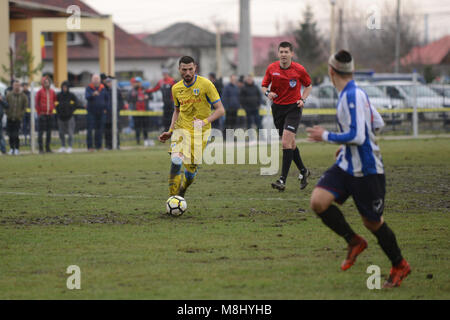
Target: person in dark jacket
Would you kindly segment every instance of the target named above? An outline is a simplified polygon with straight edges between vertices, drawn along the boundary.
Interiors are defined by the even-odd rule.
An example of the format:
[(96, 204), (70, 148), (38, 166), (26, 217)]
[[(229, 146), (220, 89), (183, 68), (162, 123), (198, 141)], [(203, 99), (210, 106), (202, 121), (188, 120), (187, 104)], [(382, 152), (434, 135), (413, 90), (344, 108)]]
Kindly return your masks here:
[(7, 106), (6, 110), (7, 120), (7, 129), (9, 137), (10, 148), (9, 155), (19, 155), (19, 145), (20, 147), (19, 132), (23, 117), (28, 107), (28, 99), (25, 94), (21, 90), (21, 85), (19, 81), (15, 81), (13, 84), (13, 88), (12, 92), (9, 92), (6, 98)]
[[(222, 97), (223, 89), (223, 83), (222, 78), (217, 79), (216, 75), (214, 72), (210, 72), (212, 73), (209, 73), (208, 78), (214, 85), (220, 97)], [(220, 118), (212, 122), (212, 125), (211, 123), (212, 128), (218, 129), (222, 131), (224, 130), (224, 123), (225, 117), (220, 117)], [(212, 110), (214, 110), (213, 106), (212, 108), (211, 106)]]
[[(22, 127), (22, 132), (24, 136), (24, 145), (28, 145), (30, 137), (31, 118), (31, 114), (30, 112), (26, 112), (23, 118)], [(31, 104), (31, 93), (29, 89), (29, 85), (27, 82), (23, 82), (22, 85), (22, 92), (26, 95), (28, 99), (29, 104), (28, 102), (29, 108)]]
[(156, 86), (152, 88), (145, 91), (147, 93), (152, 93), (160, 90), (162, 94), (163, 102), (163, 117), (162, 122), (164, 129), (164, 131), (168, 131), (172, 120), (172, 116), (174, 108), (174, 104), (173, 101), (171, 87), (176, 83), (174, 79), (170, 77), (168, 69), (162, 69), (163, 79), (159, 80)]
[[(151, 93), (147, 93), (142, 84), (142, 78), (136, 76), (135, 81), (135, 86), (129, 91), (127, 99), (130, 105), (131, 110), (138, 111), (148, 111), (148, 104), (150, 97)], [(143, 132), (144, 144), (145, 146), (149, 146), (148, 135), (149, 117), (145, 115), (133, 116), (136, 137), (136, 141), (139, 146), (140, 142), (140, 133)]]
[(248, 75), (245, 79), (245, 82), (240, 91), (240, 102), (242, 106), (246, 112), (247, 125), (247, 129), (251, 128), (253, 123), (255, 124), (258, 130), (262, 128), (261, 123), (261, 118), (259, 114), (259, 109), (262, 103), (262, 94), (259, 88), (255, 85), (254, 80), (252, 75)]
[(6, 154), (6, 143), (3, 134), (3, 119), (4, 113), (7, 107), (7, 105), (6, 98), (3, 97), (1, 93), (0, 94), (0, 148), (1, 154)]
[[(113, 77), (109, 76), (105, 81), (106, 87), (109, 97), (109, 102), (106, 116), (104, 136), (105, 140), (105, 148), (111, 150), (113, 147), (112, 139), (113, 137), (112, 126), (113, 122), (112, 105), (112, 81)], [(120, 92), (119, 88), (117, 88), (117, 145), (118, 149), (120, 145), (120, 130), (119, 123), (120, 125), (119, 117), (119, 113), (124, 107), (124, 101), (121, 93)]]
[(226, 111), (225, 126), (226, 129), (235, 129), (237, 120), (237, 112), (240, 107), (239, 88), (237, 85), (237, 75), (231, 75), (229, 83), (225, 87), (223, 91), (222, 100), (224, 107)]
[[(61, 147), (57, 152), (65, 152), (70, 153), (72, 152), (73, 138), (75, 127), (75, 119), (73, 115), (75, 110), (78, 108), (80, 108), (78, 98), (69, 90), (69, 81), (64, 81), (61, 85), (61, 92), (57, 94), (57, 98), (56, 107), (59, 135), (61, 142)], [(66, 133), (68, 136), (68, 146), (66, 149), (66, 142), (65, 137)]]
[(105, 121), (106, 114), (109, 102), (109, 95), (105, 87), (101, 82), (99, 74), (93, 74), (91, 82), (86, 88), (85, 93), (85, 97), (87, 101), (87, 147), (89, 151), (94, 151), (93, 131), (95, 130), (95, 149), (100, 150), (102, 147), (102, 140)]

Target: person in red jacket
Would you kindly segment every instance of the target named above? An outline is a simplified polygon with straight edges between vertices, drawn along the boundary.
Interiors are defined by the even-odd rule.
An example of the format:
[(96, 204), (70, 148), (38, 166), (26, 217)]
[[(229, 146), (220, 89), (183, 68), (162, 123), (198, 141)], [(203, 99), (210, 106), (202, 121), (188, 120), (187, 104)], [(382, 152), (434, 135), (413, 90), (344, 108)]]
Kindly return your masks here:
[(52, 153), (50, 146), (51, 140), (52, 120), (53, 116), (53, 112), (55, 108), (55, 102), (57, 101), (56, 94), (54, 90), (50, 88), (51, 82), (50, 77), (44, 76), (41, 81), (42, 87), (37, 93), (35, 99), (36, 111), (38, 115), (38, 136), (39, 152), (44, 154), (43, 141), (43, 136), (44, 130), (46, 133), (46, 137), (45, 152)]
[(174, 109), (174, 105), (172, 97), (172, 86), (176, 83), (174, 79), (170, 77), (168, 69), (162, 69), (163, 79), (159, 80), (156, 86), (150, 89), (145, 90), (148, 93), (152, 93), (160, 90), (162, 94), (163, 102), (163, 117), (162, 122), (163, 120), (164, 131), (168, 131), (171, 123), (173, 111)]

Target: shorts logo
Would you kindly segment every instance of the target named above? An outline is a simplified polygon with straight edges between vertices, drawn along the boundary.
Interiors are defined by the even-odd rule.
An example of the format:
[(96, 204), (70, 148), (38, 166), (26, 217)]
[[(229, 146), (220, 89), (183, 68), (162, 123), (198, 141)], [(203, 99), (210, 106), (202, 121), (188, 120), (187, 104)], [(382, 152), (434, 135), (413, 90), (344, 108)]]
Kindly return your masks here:
[(373, 201), (373, 208), (376, 213), (380, 214), (383, 210), (383, 199), (378, 199)]
[(200, 92), (200, 89), (196, 88), (194, 89), (193, 90), (193, 94), (196, 96), (198, 96)]
[(290, 87), (292, 88), (296, 87), (297, 83), (298, 82), (294, 79), (295, 80), (290, 80), (289, 83)]
[(296, 129), (292, 126), (287, 126), (287, 129), (295, 130)]
[(350, 103), (349, 106), (350, 109), (352, 109), (356, 106), (355, 105), (354, 103)]

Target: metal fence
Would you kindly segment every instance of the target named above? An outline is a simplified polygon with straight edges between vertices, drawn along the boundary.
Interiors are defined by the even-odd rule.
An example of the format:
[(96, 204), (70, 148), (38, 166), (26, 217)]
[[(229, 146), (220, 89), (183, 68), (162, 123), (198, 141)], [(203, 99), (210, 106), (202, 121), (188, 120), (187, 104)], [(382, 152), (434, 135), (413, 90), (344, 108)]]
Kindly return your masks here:
[[(425, 85), (416, 81), (383, 81), (381, 82), (357, 82), (358, 86), (366, 92), (372, 105), (381, 113), (386, 125), (381, 134), (402, 134), (416, 136), (420, 133), (427, 133), (448, 132), (450, 127), (450, 85), (444, 84), (433, 84)], [(120, 145), (137, 145), (137, 140), (135, 125), (135, 121), (142, 117), (146, 119), (147, 140), (141, 132), (140, 145), (153, 146), (158, 134), (163, 131), (162, 118), (162, 104), (161, 97), (157, 93), (149, 104), (148, 111), (117, 110), (117, 101), (113, 101), (113, 118), (117, 120), (112, 122), (112, 126), (105, 129), (112, 131), (112, 149), (116, 148)], [(304, 127), (320, 124), (332, 130), (338, 130), (335, 121), (336, 107), (339, 97), (331, 83), (324, 83), (314, 87), (304, 109), (299, 134), (304, 134)], [(26, 119), (30, 122), (24, 122), (21, 138), (21, 143), (30, 147), (32, 153), (37, 152), (37, 124), (34, 103), (34, 95), (37, 90), (31, 89), (31, 104), (28, 117)], [(74, 148), (86, 148), (87, 123), (86, 118), (86, 109), (75, 110), (76, 124), (74, 142)], [(269, 101), (265, 100), (265, 104), (261, 106), (260, 112), (263, 128), (274, 128)], [(55, 118), (53, 124), (52, 143), (53, 149), (58, 150), (61, 145)], [(242, 108), (238, 113), (236, 127), (246, 128), (246, 113)], [(74, 92), (84, 104), (84, 89), (80, 88)], [(118, 90), (117, 86), (113, 85), (113, 91)], [(105, 146), (105, 137), (101, 146)], [(116, 98), (116, 92), (111, 95)]]

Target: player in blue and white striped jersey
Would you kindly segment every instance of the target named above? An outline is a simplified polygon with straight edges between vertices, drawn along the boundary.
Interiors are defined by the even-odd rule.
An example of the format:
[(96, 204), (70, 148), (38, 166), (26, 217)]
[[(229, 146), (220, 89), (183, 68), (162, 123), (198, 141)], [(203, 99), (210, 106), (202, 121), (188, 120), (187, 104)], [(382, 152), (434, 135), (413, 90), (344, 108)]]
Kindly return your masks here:
[(337, 119), (340, 132), (330, 132), (319, 126), (307, 129), (309, 141), (324, 141), (343, 145), (338, 153), (336, 163), (325, 172), (319, 180), (311, 196), (311, 207), (326, 225), (347, 241), (348, 245), (348, 254), (341, 266), (341, 270), (346, 270), (353, 265), (357, 257), (367, 246), (367, 241), (353, 231), (346, 221), (341, 211), (333, 202), (341, 204), (345, 202), (350, 195), (353, 199), (365, 225), (375, 236), (379, 244), (392, 263), (390, 275), (383, 287), (395, 287), (400, 285), (402, 281), (411, 271), (409, 264), (403, 257), (393, 232), (384, 221), (382, 216), (384, 207), (385, 189), (385, 174), (380, 149), (375, 140), (375, 129), (379, 129), (384, 124), (379, 114), (371, 105), (366, 93), (361, 89), (357, 87), (353, 79), (354, 63), (349, 52), (342, 50), (330, 57), (328, 73), (333, 84), (340, 93), (337, 108)]

